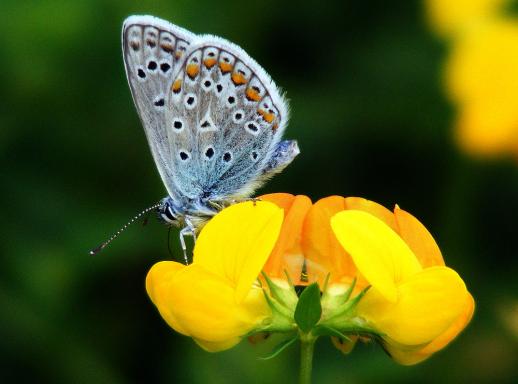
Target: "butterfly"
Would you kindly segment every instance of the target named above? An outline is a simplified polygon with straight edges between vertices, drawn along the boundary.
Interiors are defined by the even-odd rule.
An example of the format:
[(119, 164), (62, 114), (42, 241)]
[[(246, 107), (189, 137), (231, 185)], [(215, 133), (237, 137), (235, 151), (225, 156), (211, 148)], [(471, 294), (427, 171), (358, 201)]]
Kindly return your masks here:
[(295, 140), (281, 140), (289, 118), (288, 104), (268, 74), (242, 49), (230, 41), (211, 35), (197, 35), (185, 29), (153, 16), (130, 16), (123, 23), (122, 37), (123, 55), (127, 78), (138, 114), (144, 128), (154, 161), (168, 194), (156, 207), (160, 218), (167, 224), (181, 227), (180, 236), (185, 253), (184, 235), (194, 234), (200, 226), (224, 207), (248, 197), (271, 176), (283, 170), (300, 152)]

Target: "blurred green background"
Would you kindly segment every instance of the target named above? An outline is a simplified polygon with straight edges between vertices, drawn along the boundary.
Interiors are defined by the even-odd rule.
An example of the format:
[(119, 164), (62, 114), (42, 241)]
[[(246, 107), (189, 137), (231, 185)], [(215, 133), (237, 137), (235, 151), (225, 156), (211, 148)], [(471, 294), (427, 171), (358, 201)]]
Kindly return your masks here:
[(272, 342), (254, 347), (245, 342), (228, 352), (209, 354), (168, 328), (144, 292), (144, 279), (151, 264), (170, 257), (167, 250), (167, 229), (152, 220), (146, 227), (136, 224), (96, 258), (87, 253), (136, 213), (166, 195), (154, 165), (124, 75), (119, 35), (123, 19), (132, 14), (154, 14), (196, 32), (218, 34), (240, 45), (268, 71), (291, 99), (292, 118), (285, 137), (298, 139), (302, 152), (293, 164), (260, 191), (306, 194), (315, 199), (333, 194), (367, 197), (391, 208), (396, 203), (418, 217), (434, 234), (448, 264), (463, 276), (478, 305), (471, 325), (447, 348), (420, 365), (408, 368), (394, 364), (376, 344), (360, 345), (349, 357), (342, 356), (324, 338), (317, 343), (314, 374), (317, 383), (436, 382), (512, 382), (518, 379), (518, 336), (510, 313), (518, 306), (518, 252), (517, 233), (518, 193), (518, 164), (515, 159), (475, 160), (459, 152), (452, 138), (452, 109), (442, 89), (441, 73), (447, 47), (428, 30), (422, 2), (406, 1), (242, 1), (27, 1), (4, 0), (0, 1), (0, 161), (2, 216), (0, 227), (0, 381), (52, 383), (244, 383), (295, 382), (299, 355), (296, 346), (270, 362), (257, 359), (272, 350)]

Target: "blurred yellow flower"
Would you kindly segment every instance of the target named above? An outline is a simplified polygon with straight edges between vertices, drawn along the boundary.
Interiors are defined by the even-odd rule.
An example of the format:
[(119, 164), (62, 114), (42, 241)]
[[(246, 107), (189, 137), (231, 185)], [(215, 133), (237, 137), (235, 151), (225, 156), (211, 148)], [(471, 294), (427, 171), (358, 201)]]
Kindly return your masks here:
[(283, 211), (269, 202), (247, 202), (234, 205), (224, 210), (214, 217), (202, 230), (194, 248), (193, 263), (187, 266), (173, 261), (166, 261), (155, 264), (149, 272), (146, 281), (147, 292), (166, 322), (179, 333), (192, 337), (200, 346), (209, 351), (219, 351), (232, 347), (251, 331), (268, 322), (271, 311), (265, 299), (262, 288), (255, 283), (259, 274), (272, 250), (278, 237), (283, 219)]
[(445, 79), (447, 91), (456, 108), (455, 127), (455, 138), (461, 148), (470, 154), (481, 156), (518, 155), (518, 20), (506, 15), (507, 0), (426, 0), (427, 15), (432, 28), (441, 36), (449, 40), (451, 48), (445, 67)]
[(439, 35), (446, 36), (465, 31), (474, 25), (482, 22), (486, 19), (498, 14), (508, 0), (426, 0), (427, 17), (432, 27)]
[(463, 281), (455, 271), (445, 266), (440, 252), (435, 242), (429, 233), (415, 217), (396, 207), (394, 214), (397, 231), (380, 218), (362, 210), (347, 210), (334, 215), (331, 221), (332, 228), (339, 242), (353, 259), (355, 265), (371, 287), (358, 303), (357, 316), (365, 320), (367, 325), (382, 335), (384, 345), (388, 352), (397, 362), (407, 365), (418, 363), (446, 345), (465, 327), (471, 318), (474, 307), (474, 302)]
[(468, 152), (481, 155), (518, 154), (518, 20), (495, 19), (482, 25), (459, 38), (452, 47), (452, 51), (446, 65), (446, 77), (449, 94), (458, 109), (456, 125), (458, 143)]

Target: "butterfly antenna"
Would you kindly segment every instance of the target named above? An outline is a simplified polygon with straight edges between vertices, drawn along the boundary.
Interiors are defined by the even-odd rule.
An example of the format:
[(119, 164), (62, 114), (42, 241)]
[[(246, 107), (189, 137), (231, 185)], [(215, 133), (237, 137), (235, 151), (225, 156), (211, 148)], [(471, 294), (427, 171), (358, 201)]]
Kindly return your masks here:
[(159, 202), (150, 207), (145, 209), (135, 216), (115, 233), (107, 240), (94, 249), (88, 252), (91, 255), (95, 255), (105, 248), (109, 244), (114, 240), (133, 223), (138, 220), (144, 215), (151, 211), (160, 207), (161, 203)]

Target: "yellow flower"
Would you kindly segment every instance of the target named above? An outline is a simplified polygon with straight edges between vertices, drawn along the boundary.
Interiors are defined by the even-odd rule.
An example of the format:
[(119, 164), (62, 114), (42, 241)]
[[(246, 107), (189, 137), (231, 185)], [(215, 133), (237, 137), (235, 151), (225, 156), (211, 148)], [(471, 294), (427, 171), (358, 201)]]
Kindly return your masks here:
[(426, 3), (427, 14), (430, 24), (438, 34), (445, 36), (464, 31), (472, 26), (481, 22), (498, 14), (508, 0), (427, 0)]
[[(449, 343), (469, 322), (473, 313), (474, 303), (461, 278), (452, 269), (445, 267), (439, 248), (425, 227), (411, 215), (396, 207), (393, 213), (376, 203), (360, 198), (329, 197), (312, 204), (308, 197), (283, 194), (261, 196), (262, 201), (237, 204), (224, 210), (213, 218), (202, 231), (194, 249), (193, 264), (186, 266), (172, 261), (156, 263), (149, 272), (146, 283), (148, 294), (168, 324), (177, 331), (192, 338), (209, 352), (231, 348), (246, 336), (272, 332), (297, 332), (295, 318), (299, 305), (297, 297), (286, 276), (298, 286), (318, 282), (323, 291), (321, 302), (322, 314), (314, 323), (315, 334), (334, 336), (333, 343), (344, 353), (350, 352), (358, 339), (381, 336), (385, 348), (395, 360), (403, 364), (413, 364), (423, 360)], [(268, 277), (257, 279), (262, 269)], [(298, 319), (306, 319), (301, 311)], [(312, 331), (304, 330), (306, 338)], [(265, 282), (262, 289), (259, 281)]]
[[(321, 199), (312, 205), (308, 197), (285, 194), (271, 194), (260, 198), (275, 203), (284, 208), (286, 217), (280, 237), (272, 256), (276, 258), (275, 264), (270, 257), (269, 263), (277, 266), (269, 273), (280, 275), (280, 271), (290, 265), (281, 255), (298, 255), (297, 260), (304, 259), (306, 265), (308, 282), (318, 281), (321, 288), (328, 282), (322, 300), (323, 313), (321, 322), (331, 321), (338, 303), (356, 279), (352, 297), (370, 285), (372, 286), (358, 303), (357, 314), (365, 326), (384, 335), (384, 347), (396, 361), (402, 364), (416, 364), (444, 347), (458, 335), (470, 321), (474, 308), (474, 302), (457, 273), (444, 266), (442, 255), (434, 239), (424, 226), (412, 215), (398, 207), (392, 212), (377, 203), (362, 198), (333, 196)], [(333, 338), (334, 345), (344, 353), (349, 353), (358, 338), (351, 334), (348, 341), (338, 338)], [(300, 269), (295, 269), (295, 274), (290, 273), (295, 282)], [(342, 214), (347, 218), (341, 223)]]
[(355, 265), (371, 287), (359, 302), (356, 311), (357, 316), (365, 320), (367, 326), (381, 333), (385, 347), (391, 356), (400, 363), (408, 365), (418, 363), (446, 345), (465, 327), (470, 320), (474, 309), (474, 302), (463, 281), (455, 271), (445, 266), (440, 252), (435, 242), (427, 230), (415, 217), (396, 207), (394, 214), (396, 227), (393, 228), (381, 219), (362, 210), (349, 210), (338, 213), (331, 220), (333, 230), (339, 242), (353, 259)]
[(518, 154), (518, 21), (514, 19), (495, 19), (482, 25), (459, 38), (453, 46), (446, 68), (447, 85), (450, 96), (458, 109), (456, 122), (457, 138), (461, 147), (473, 154), (491, 156), (502, 154)]
[(193, 263), (187, 266), (173, 261), (165, 261), (155, 264), (149, 272), (146, 281), (147, 292), (166, 322), (179, 333), (192, 337), (200, 346), (209, 351), (218, 351), (231, 348), (250, 332), (268, 323), (271, 313), (261, 287), (255, 283), (259, 274), (272, 250), (278, 237), (283, 219), (283, 211), (269, 202), (247, 202), (234, 205), (224, 210), (214, 217), (202, 230), (194, 248)]

